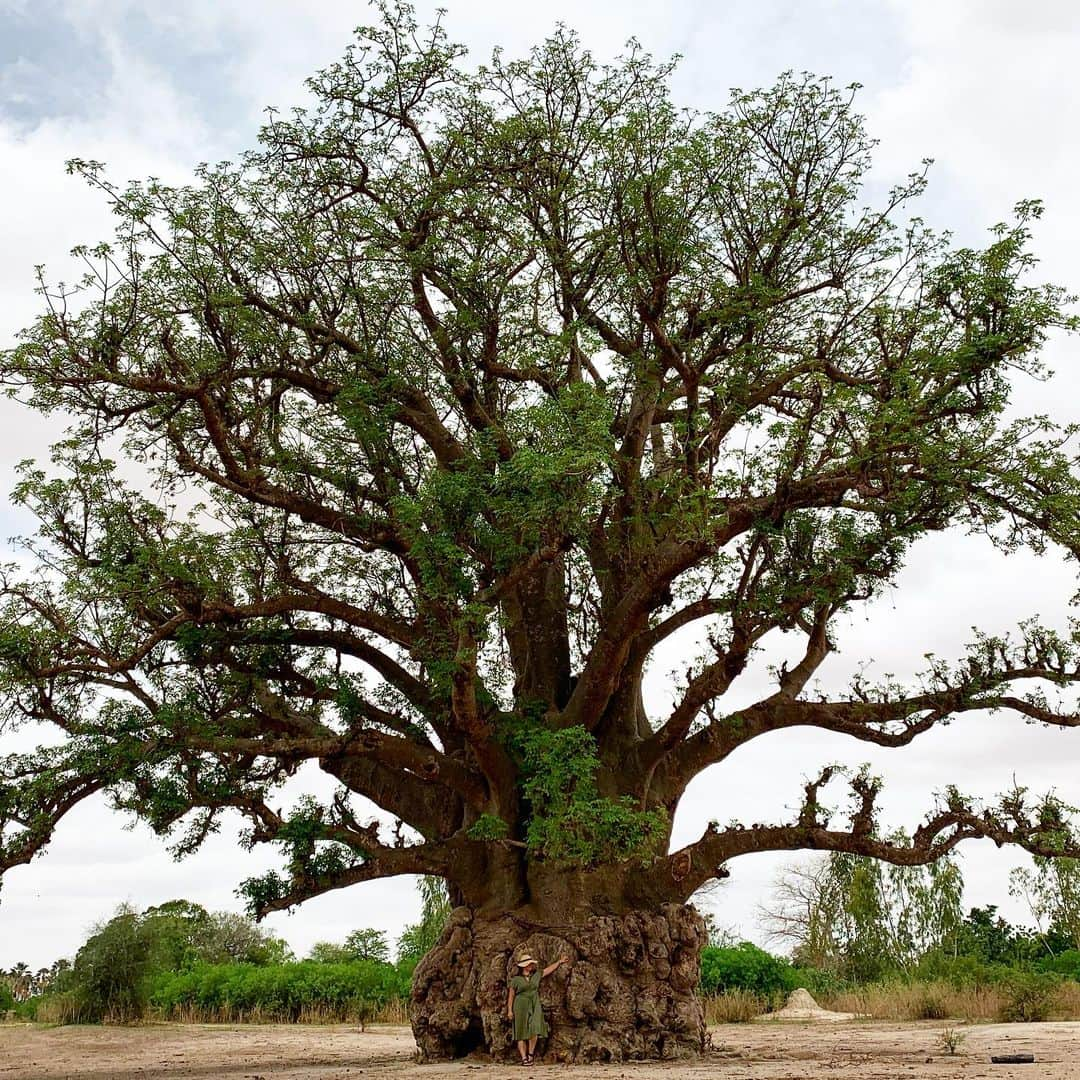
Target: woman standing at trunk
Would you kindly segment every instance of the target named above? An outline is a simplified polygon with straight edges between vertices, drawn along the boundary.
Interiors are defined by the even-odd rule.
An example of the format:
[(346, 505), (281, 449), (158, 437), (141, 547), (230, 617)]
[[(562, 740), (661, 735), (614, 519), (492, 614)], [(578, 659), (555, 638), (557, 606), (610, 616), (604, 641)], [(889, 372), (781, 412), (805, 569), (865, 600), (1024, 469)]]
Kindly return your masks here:
[(516, 962), (520, 972), (510, 979), (507, 1003), (507, 1016), (513, 1026), (513, 1035), (523, 1065), (533, 1064), (533, 1056), (538, 1038), (547, 1036), (549, 1030), (543, 1015), (539, 994), (540, 981), (544, 977), (551, 974), (561, 965), (570, 961), (564, 956), (541, 971), (536, 960), (526, 954)]

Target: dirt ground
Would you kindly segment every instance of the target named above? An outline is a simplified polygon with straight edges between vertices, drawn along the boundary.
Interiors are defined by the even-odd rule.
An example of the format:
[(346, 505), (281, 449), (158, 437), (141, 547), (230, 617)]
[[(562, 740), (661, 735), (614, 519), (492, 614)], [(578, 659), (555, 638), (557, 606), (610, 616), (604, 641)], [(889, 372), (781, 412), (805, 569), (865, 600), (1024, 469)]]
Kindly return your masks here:
[[(473, 1076), (480, 1080), (512, 1075), (519, 1067), (463, 1061), (445, 1065), (416, 1065), (412, 1038), (407, 1028), (381, 1027), (362, 1033), (347, 1027), (257, 1026), (40, 1027), (0, 1024), (0, 1080), (324, 1080), (448, 1080)], [(713, 1028), (714, 1049), (705, 1059), (690, 1063), (560, 1066), (535, 1065), (529, 1071), (542, 1079), (572, 1075), (573, 1080), (744, 1080), (896, 1080), (903, 1077), (1020, 1080), (1077, 1080), (1080, 1076), (1080, 1022), (996, 1025), (957, 1025), (955, 1030), (965, 1037), (954, 1057), (941, 1049), (942, 1022), (898, 1023), (855, 1021), (842, 1023), (768, 1022)], [(1036, 1065), (991, 1065), (990, 1053), (1035, 1053)]]

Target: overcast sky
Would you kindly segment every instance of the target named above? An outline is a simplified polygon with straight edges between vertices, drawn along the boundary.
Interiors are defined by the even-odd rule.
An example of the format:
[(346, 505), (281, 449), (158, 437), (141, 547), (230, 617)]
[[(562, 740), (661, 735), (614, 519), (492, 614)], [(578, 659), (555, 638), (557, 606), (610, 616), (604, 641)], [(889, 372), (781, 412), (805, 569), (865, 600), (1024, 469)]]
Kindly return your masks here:
[[(1079, 289), (1080, 213), (1076, 192), (1080, 152), (1073, 121), (1080, 113), (1080, 11), (1071, 0), (633, 0), (554, 0), (525, 6), (493, 0), (442, 0), (449, 32), (480, 62), (496, 44), (519, 54), (564, 20), (601, 56), (611, 56), (633, 35), (657, 55), (682, 54), (675, 87), (682, 103), (702, 108), (723, 107), (730, 87), (768, 86), (784, 69), (805, 70), (864, 85), (858, 100), (879, 145), (873, 187), (898, 181), (928, 156), (936, 159), (921, 216), (973, 244), (1021, 198), (1042, 197), (1048, 209), (1035, 234), (1042, 277)], [(37, 313), (32, 267), (46, 262), (51, 278), (74, 277), (66, 251), (110, 235), (110, 217), (99, 197), (63, 172), (65, 158), (103, 159), (115, 180), (151, 175), (182, 182), (198, 162), (230, 158), (252, 144), (265, 105), (286, 108), (303, 100), (303, 78), (339, 56), (368, 10), (365, 2), (280, 0), (0, 0), (0, 348)], [(1009, 716), (968, 716), (900, 751), (881, 751), (828, 733), (788, 732), (757, 740), (694, 782), (676, 820), (676, 843), (694, 838), (709, 819), (767, 821), (789, 816), (806, 776), (828, 761), (870, 762), (887, 780), (883, 803), (887, 824), (914, 826), (946, 783), (991, 797), (1018, 780), (1080, 804), (1080, 732), (1038, 729)], [(75, 951), (88, 925), (127, 900), (141, 907), (182, 896), (214, 909), (239, 907), (233, 891), (240, 880), (270, 865), (269, 854), (243, 853), (227, 830), (194, 858), (174, 863), (159, 840), (95, 803), (68, 816), (45, 856), (8, 874), (0, 894), (0, 968), (23, 960), (36, 968)], [(924, 653), (959, 656), (974, 626), (1001, 633), (1033, 613), (1063, 628), (1077, 582), (1059, 555), (1000, 557), (984, 541), (945, 535), (918, 546), (892, 595), (853, 614), (820, 681), (836, 691), (862, 663), (903, 678), (922, 668)], [(377, 926), (393, 935), (419, 911), (412, 880), (399, 878), (333, 893), (268, 921), (302, 953), (317, 939), (339, 940), (357, 926)], [(756, 908), (785, 857), (761, 855), (733, 863), (731, 880), (708, 899), (720, 922), (760, 940)], [(1064, 420), (1080, 419), (1079, 340), (1054, 340), (1046, 353), (1057, 378), (1016, 388), (1018, 403)], [(962, 848), (969, 904), (995, 903), (1021, 922), (1027, 913), (1008, 897), (1007, 872), (1025, 858), (982, 841)], [(15, 461), (43, 457), (61, 430), (5, 401), (0, 408), (0, 494), (11, 489)], [(659, 711), (666, 700), (665, 671), (696, 646), (683, 638), (654, 670), (648, 702)], [(29, 526), (0, 500), (0, 538)], [(745, 681), (747, 696), (766, 687), (765, 665), (774, 653)], [(14, 748), (16, 739), (0, 734), (0, 753)], [(420, 2), (422, 17), (438, 5)]]

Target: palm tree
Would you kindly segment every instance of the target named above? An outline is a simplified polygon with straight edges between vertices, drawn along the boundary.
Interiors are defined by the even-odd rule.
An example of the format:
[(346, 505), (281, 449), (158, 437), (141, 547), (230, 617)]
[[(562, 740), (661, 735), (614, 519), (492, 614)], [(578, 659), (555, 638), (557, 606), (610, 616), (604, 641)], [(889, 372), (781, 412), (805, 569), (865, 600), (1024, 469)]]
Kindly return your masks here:
[(24, 1001), (30, 996), (31, 984), (31, 971), (27, 963), (21, 962), (12, 967), (7, 974), (7, 979), (13, 995), (17, 1001)]

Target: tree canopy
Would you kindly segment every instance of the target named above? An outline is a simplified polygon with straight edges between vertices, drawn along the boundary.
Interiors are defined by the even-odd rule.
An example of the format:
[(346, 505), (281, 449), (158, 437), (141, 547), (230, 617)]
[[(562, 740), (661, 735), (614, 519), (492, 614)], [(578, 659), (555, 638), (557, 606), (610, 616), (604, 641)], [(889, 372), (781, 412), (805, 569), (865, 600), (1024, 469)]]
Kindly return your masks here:
[[(916, 540), (950, 528), (987, 536), (998, 548), (1080, 551), (1080, 486), (1070, 427), (1008, 411), (1012, 382), (1044, 374), (1039, 352), (1051, 330), (1077, 327), (1062, 288), (1034, 283), (1029, 227), (1042, 208), (1027, 201), (977, 249), (956, 246), (911, 215), (926, 169), (906, 177), (875, 207), (862, 205), (872, 148), (850, 88), (791, 74), (712, 113), (684, 110), (670, 95), (671, 68), (632, 42), (619, 60), (601, 64), (564, 28), (523, 58), (469, 66), (440, 25), (422, 30), (406, 5), (386, 4), (341, 60), (310, 80), (312, 106), (269, 116), (255, 149), (235, 162), (199, 166), (192, 184), (114, 183), (94, 160), (69, 164), (111, 202), (118, 224), (112, 241), (75, 249), (87, 273), (70, 287), (41, 281), (44, 313), (0, 359), (0, 378), (26, 406), (70, 423), (49, 467), (26, 461), (14, 498), (38, 518), (34, 573), (8, 566), (0, 583), (0, 723), (50, 725), (40, 749), (0, 760), (0, 871), (30, 860), (69, 811), (98, 791), (193, 852), (229, 810), (246, 818), (249, 842), (280, 845), (285, 868), (245, 884), (252, 911), (265, 914), (341, 886), (401, 873), (446, 877), (458, 902), (509, 906), (542, 867), (617, 868), (608, 892), (629, 906), (684, 899), (745, 852), (813, 848), (925, 864), (972, 836), (1019, 844), (1041, 855), (1077, 854), (1062, 803), (1018, 790), (993, 807), (952, 789), (902, 840), (877, 830), (877, 779), (853, 772), (851, 812), (829, 811), (822, 789), (845, 774), (831, 765), (809, 783), (794, 819), (755, 828), (711, 823), (697, 842), (669, 854), (670, 819), (690, 779), (754, 737), (805, 724), (894, 748), (969, 710), (1007, 709), (1030, 721), (1075, 727), (1076, 709), (1055, 699), (1080, 679), (1078, 630), (981, 628), (966, 655), (930, 663), (913, 686), (858, 681), (834, 699), (807, 689), (834, 647), (836, 618), (892, 583)], [(646, 708), (641, 681), (654, 651), (677, 631), (697, 625), (703, 645), (664, 716)], [(754, 705), (733, 709), (724, 697), (775, 634), (795, 635), (803, 654)], [(326, 775), (325, 793), (281, 810), (275, 793), (308, 762)], [(353, 796), (364, 796), (401, 823), (393, 830), (369, 820)]]

